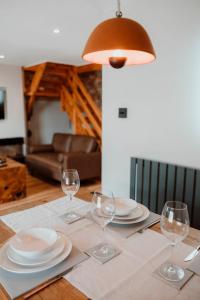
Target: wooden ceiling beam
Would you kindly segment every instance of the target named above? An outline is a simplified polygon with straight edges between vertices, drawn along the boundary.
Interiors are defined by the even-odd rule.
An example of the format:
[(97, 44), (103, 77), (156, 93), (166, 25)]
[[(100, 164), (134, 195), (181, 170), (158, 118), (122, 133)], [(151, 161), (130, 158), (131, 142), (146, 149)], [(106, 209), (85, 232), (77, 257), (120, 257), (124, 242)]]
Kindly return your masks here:
[(64, 81), (64, 79), (63, 81), (60, 77), (59, 80), (52, 78), (47, 78), (43, 77), (41, 80), (41, 86), (44, 82), (44, 84), (49, 84), (47, 83), (52, 84), (62, 85)]
[(48, 63), (42, 63), (40, 64), (29, 66), (25, 66), (21, 69), (23, 69), (23, 71), (28, 71), (35, 72), (39, 69), (37, 68), (41, 68), (39, 67), (45, 64), (45, 65)]
[[(78, 73), (84, 73), (94, 71), (98, 71), (102, 70), (102, 66), (99, 64), (90, 64), (78, 66), (69, 65), (56, 63), (50, 62), (46, 62), (45, 65), (46, 63), (47, 68), (54, 70), (59, 70), (63, 71), (63, 70), (67, 71), (68, 69), (75, 68)], [(43, 64), (39, 64), (31, 66), (24, 66), (23, 69), (24, 71), (31, 72), (36, 72), (39, 67), (45, 63), (42, 63)]]
[(66, 78), (67, 74), (67, 71), (63, 71), (56, 69), (58, 70), (54, 70), (50, 69), (46, 71), (49, 73), (47, 74), (53, 76), (54, 75), (59, 77)]
[(102, 70), (102, 66), (99, 64), (87, 64), (89, 65), (84, 65), (75, 67), (75, 69), (78, 74), (90, 72), (95, 71), (100, 71)]
[[(57, 72), (62, 74), (63, 70), (64, 72), (72, 68), (74, 68), (78, 74), (90, 72), (95, 71), (100, 71), (102, 70), (102, 66), (99, 64), (90, 64), (78, 66), (68, 65), (56, 63), (48, 62), (47, 61), (46, 65), (49, 70), (48, 71), (53, 73), (54, 71), (55, 73)], [(44, 64), (37, 64), (39, 65), (28, 66), (24, 66), (23, 69), (26, 72), (36, 72), (39, 67)]]
[(45, 92), (37, 92), (36, 95), (38, 97), (48, 97), (52, 98), (59, 99), (60, 95), (60, 94), (58, 91), (57, 93), (53, 92), (47, 92), (43, 91)]
[(38, 91), (60, 91), (60, 89), (62, 85), (62, 83), (56, 84), (58, 83), (51, 84), (53, 83), (47, 83), (41, 82), (41, 83), (38, 88)]
[(51, 62), (47, 62), (47, 66), (50, 67), (52, 67), (58, 69), (64, 69), (73, 68), (73, 65), (66, 64), (56, 63)]
[[(49, 86), (53, 86), (60, 87), (66, 80), (66, 75), (65, 78), (60, 78), (62, 77), (56, 78), (51, 77), (49, 78), (45, 78), (45, 74), (40, 81), (40, 86), (45, 86), (43, 87)], [(29, 86), (29, 91), (30, 89), (31, 81), (33, 80), (29, 79), (25, 79), (24, 85), (25, 85), (27, 89)]]
[[(46, 67), (50, 69), (55, 70), (65, 71), (74, 66), (70, 65), (60, 64), (58, 63), (46, 62)], [(31, 66), (26, 66), (22, 67), (22, 68), (24, 72), (28, 72), (33, 73), (31, 72), (36, 72), (40, 66), (44, 64), (45, 63), (40, 63), (42, 64), (39, 64)]]
[[(59, 91), (47, 91), (43, 90), (45, 91), (37, 91), (35, 94), (35, 96), (44, 96), (49, 97), (47, 96), (52, 97), (54, 97), (56, 94), (56, 96), (58, 95), (59, 97), (60, 93)], [(30, 96), (30, 92), (26, 92), (28, 93), (25, 93), (25, 96)]]

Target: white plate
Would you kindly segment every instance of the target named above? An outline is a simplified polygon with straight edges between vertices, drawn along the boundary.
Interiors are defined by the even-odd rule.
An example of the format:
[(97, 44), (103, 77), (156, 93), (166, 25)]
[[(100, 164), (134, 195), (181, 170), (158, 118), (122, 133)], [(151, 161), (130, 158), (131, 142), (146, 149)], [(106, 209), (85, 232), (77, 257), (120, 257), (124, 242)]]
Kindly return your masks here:
[(52, 250), (44, 254), (39, 257), (35, 258), (26, 258), (22, 256), (21, 256), (12, 250), (12, 248), (8, 247), (7, 250), (7, 255), (9, 259), (10, 260), (14, 263), (19, 265), (32, 267), (39, 266), (43, 265), (49, 262), (53, 259), (55, 259), (58, 255), (62, 254), (61, 253), (64, 249), (66, 242), (64, 237), (59, 233), (58, 234), (58, 238)]
[(43, 254), (51, 249), (55, 243), (58, 237), (56, 231), (52, 229), (46, 228), (33, 228), (21, 231), (12, 238), (10, 239), (9, 244), (13, 251), (22, 256), (29, 258), (35, 258)]
[(27, 267), (18, 265), (12, 262), (8, 259), (7, 254), (8, 243), (5, 244), (0, 250), (0, 267), (7, 271), (14, 273), (23, 274), (30, 274), (40, 272), (51, 268), (62, 262), (62, 261), (68, 257), (71, 252), (72, 248), (72, 244), (69, 238), (68, 238), (62, 234), (62, 235), (66, 242), (66, 244), (62, 253), (54, 259), (52, 260), (47, 264), (42, 266), (34, 267)]
[(133, 210), (137, 207), (137, 202), (135, 200), (129, 199), (119, 198), (115, 198), (115, 205), (116, 209), (115, 211), (115, 215), (120, 216), (124, 216), (129, 215), (132, 211)]
[(144, 210), (143, 205), (142, 207), (139, 203), (136, 208), (133, 210), (132, 211), (129, 215), (125, 216), (116, 216), (115, 214), (114, 219), (117, 220), (132, 220), (140, 218), (144, 214)]
[(120, 220), (114, 219), (113, 218), (112, 223), (117, 224), (132, 224), (141, 222), (145, 220), (149, 217), (150, 212), (147, 207), (144, 207), (146, 206), (140, 204), (140, 206), (141, 206), (143, 210), (143, 214), (140, 218), (132, 220)]

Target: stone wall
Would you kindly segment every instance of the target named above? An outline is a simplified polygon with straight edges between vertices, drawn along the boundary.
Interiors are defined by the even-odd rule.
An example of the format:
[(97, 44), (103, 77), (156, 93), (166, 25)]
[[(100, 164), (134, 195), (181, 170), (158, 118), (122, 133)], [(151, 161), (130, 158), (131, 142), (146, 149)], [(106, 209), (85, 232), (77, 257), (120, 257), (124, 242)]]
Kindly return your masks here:
[(83, 73), (79, 75), (81, 79), (85, 85), (88, 90), (88, 91), (98, 106), (101, 108), (102, 104), (102, 71), (93, 71), (91, 72)]

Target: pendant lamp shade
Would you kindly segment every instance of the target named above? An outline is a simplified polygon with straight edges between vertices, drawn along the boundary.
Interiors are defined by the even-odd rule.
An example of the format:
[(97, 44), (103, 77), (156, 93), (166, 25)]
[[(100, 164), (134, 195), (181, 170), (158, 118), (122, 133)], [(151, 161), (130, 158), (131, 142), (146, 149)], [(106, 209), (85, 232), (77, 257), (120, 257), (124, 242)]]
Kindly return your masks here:
[(156, 56), (150, 39), (146, 31), (140, 24), (133, 20), (119, 17), (106, 20), (98, 25), (91, 34), (87, 42), (82, 56), (84, 60), (92, 63), (103, 64), (110, 64), (116, 68), (120, 68), (124, 65), (133, 65), (150, 63), (154, 60)]

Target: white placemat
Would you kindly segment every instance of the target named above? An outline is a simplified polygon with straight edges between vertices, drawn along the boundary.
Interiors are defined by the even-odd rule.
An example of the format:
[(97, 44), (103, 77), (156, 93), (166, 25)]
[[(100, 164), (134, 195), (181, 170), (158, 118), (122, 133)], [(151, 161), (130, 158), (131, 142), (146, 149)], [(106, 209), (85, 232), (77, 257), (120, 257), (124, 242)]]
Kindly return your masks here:
[[(153, 300), (186, 299), (199, 300), (200, 290), (200, 282), (199, 277), (194, 276), (186, 286), (180, 291), (178, 291), (159, 280), (153, 277), (152, 273), (160, 264), (167, 260), (170, 252), (168, 246), (168, 242), (164, 236), (151, 230), (146, 230), (143, 234), (137, 233), (129, 238), (123, 238), (110, 230), (106, 236), (106, 240), (116, 245), (122, 252), (120, 255), (103, 265), (100, 265), (91, 258), (82, 263), (81, 267), (69, 273), (65, 278), (76, 287), (88, 296), (94, 300), (130, 299), (139, 300)], [(77, 209), (81, 213), (85, 213), (89, 208), (89, 204), (76, 198), (71, 202), (66, 202), (66, 198), (61, 198), (47, 204), (31, 209), (1, 217), (2, 220), (15, 231), (17, 231), (31, 225), (38, 224), (39, 221), (44, 224), (50, 222), (52, 225), (52, 219), (54, 219), (56, 229), (61, 228), (64, 233), (70, 236), (74, 246), (83, 251), (98, 244), (105, 239), (100, 228), (89, 220), (85, 219), (79, 221), (71, 224), (65, 224), (59, 220), (59, 216), (71, 210)], [(191, 247), (184, 244), (180, 244), (176, 251), (175, 262), (183, 266), (188, 266), (182, 260), (191, 249)]]
[(196, 274), (200, 276), (200, 254), (198, 254), (189, 264), (188, 269)]
[[(200, 294), (200, 286), (196, 286), (194, 292), (189, 283), (180, 291), (153, 277), (154, 270), (166, 260), (168, 259), (170, 252), (167, 241), (162, 235), (151, 230), (147, 230), (142, 234), (136, 234), (128, 239), (116, 241), (116, 244), (120, 245), (122, 252), (120, 255), (103, 265), (100, 265), (91, 259), (85, 261), (79, 269), (71, 272), (65, 276), (66, 279), (90, 298), (95, 300), (99, 299), (110, 300), (132, 299), (137, 300), (153, 300), (160, 299), (164, 300), (175, 299), (188, 299), (190, 298), (175, 298), (188, 293), (196, 296), (190, 299), (198, 299), (197, 292)], [(88, 227), (81, 233), (76, 231), (76, 239), (73, 241), (77, 244), (78, 238), (83, 251), (87, 245), (87, 240), (91, 246), (93, 244), (92, 240), (92, 229)], [(186, 266), (183, 259), (191, 247), (185, 244), (180, 244), (177, 248), (173, 259), (180, 265), (184, 267)], [(95, 236), (99, 237), (97, 231)], [(191, 281), (197, 280), (192, 278)]]
[(15, 232), (19, 232), (20, 230), (27, 229), (33, 227), (39, 227), (46, 226), (54, 228), (59, 231), (63, 232), (66, 234), (70, 234), (92, 223), (91, 221), (85, 218), (79, 221), (69, 225), (61, 221), (62, 220), (58, 217), (72, 210), (84, 215), (86, 214), (90, 207), (90, 203), (84, 201), (80, 199), (74, 197), (72, 201), (67, 201), (65, 196), (61, 198), (57, 199), (48, 203), (41, 205), (28, 209), (13, 213), (0, 217), (0, 221), (1, 220)]

